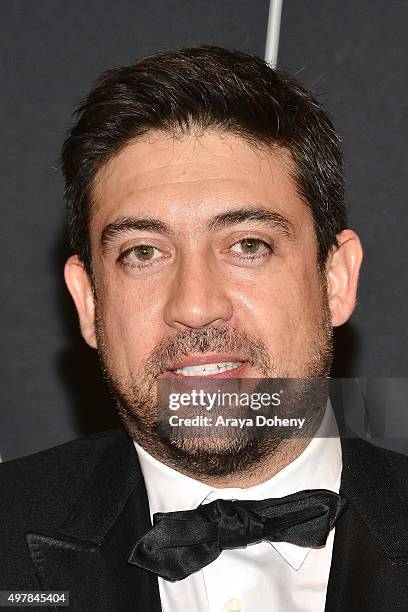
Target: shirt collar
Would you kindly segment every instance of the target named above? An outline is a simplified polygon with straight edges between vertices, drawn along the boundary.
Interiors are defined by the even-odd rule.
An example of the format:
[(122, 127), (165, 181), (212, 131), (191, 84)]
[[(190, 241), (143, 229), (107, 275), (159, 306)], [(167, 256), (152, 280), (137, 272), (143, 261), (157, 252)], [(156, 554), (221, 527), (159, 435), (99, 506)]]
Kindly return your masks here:
[[(208, 503), (216, 499), (248, 499), (257, 500), (284, 496), (306, 489), (326, 489), (339, 493), (342, 466), (341, 447), (335, 418), (329, 400), (327, 408), (318, 432), (305, 449), (297, 458), (269, 480), (262, 483), (245, 489), (239, 488), (215, 488), (185, 475), (160, 462), (134, 442), (145, 481), (151, 516), (157, 512), (168, 512), (193, 509), (202, 503)], [(294, 570), (299, 570), (311, 549), (284, 542), (270, 543)]]

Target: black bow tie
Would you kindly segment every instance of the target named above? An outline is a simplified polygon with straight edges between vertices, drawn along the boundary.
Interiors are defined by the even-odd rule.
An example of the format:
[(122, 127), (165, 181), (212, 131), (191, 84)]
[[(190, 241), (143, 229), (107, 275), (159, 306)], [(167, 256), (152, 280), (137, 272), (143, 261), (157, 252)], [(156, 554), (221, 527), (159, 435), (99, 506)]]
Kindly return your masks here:
[(319, 547), (324, 545), (328, 535), (346, 502), (342, 497), (327, 489), (306, 490), (280, 498), (273, 498), (259, 501), (219, 500), (199, 506), (194, 510), (153, 514), (153, 527), (141, 538), (137, 541), (127, 561), (171, 581), (181, 580), (204, 567), (216, 559), (224, 549), (240, 547), (263, 540), (288, 542), (306, 547)]

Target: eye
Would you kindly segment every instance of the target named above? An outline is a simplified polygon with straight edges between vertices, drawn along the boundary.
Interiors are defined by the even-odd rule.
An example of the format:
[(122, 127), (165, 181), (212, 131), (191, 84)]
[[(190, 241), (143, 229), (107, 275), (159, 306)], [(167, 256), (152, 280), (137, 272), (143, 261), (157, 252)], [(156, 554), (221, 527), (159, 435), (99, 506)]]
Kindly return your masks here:
[(155, 246), (147, 244), (139, 244), (141, 245), (136, 245), (126, 250), (120, 254), (118, 259), (121, 264), (132, 267), (143, 268), (153, 264), (157, 260), (162, 259), (163, 253)]
[(243, 259), (255, 259), (262, 258), (267, 256), (273, 252), (272, 246), (263, 240), (256, 238), (250, 237), (242, 239), (235, 243), (230, 247), (230, 251), (238, 256)]
[(156, 250), (154, 246), (142, 244), (144, 245), (139, 245), (132, 248), (131, 252), (134, 257), (140, 261), (148, 261), (154, 258), (155, 252)]

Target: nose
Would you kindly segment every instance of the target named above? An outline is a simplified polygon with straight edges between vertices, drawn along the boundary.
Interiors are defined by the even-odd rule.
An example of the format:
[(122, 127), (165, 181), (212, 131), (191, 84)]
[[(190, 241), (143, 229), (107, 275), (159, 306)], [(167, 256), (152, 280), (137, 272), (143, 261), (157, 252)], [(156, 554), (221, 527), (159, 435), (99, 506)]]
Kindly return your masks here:
[(177, 330), (196, 329), (227, 322), (231, 319), (233, 312), (232, 303), (228, 296), (225, 281), (222, 274), (203, 256), (195, 254), (181, 260), (172, 283), (168, 299), (165, 307), (164, 318), (166, 323)]

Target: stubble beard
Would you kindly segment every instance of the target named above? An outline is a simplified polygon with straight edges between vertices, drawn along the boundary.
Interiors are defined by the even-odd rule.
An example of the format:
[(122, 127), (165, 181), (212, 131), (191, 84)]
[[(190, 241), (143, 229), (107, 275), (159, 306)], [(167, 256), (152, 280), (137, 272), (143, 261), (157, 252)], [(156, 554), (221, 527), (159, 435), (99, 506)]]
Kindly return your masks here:
[[(227, 325), (215, 326), (200, 330), (190, 330), (179, 332), (157, 345), (143, 364), (139, 371), (119, 380), (114, 376), (105, 342), (102, 322), (96, 301), (96, 328), (99, 356), (103, 374), (115, 401), (122, 423), (135, 442), (160, 461), (194, 478), (203, 479), (221, 479), (225, 477), (254, 473), (270, 462), (279, 454), (284, 456), (288, 440), (282, 437), (255, 437), (243, 431), (228, 437), (177, 436), (161, 437), (158, 432), (158, 418), (157, 383), (161, 375), (168, 371), (169, 364), (193, 353), (219, 352), (243, 355), (261, 378), (293, 378), (293, 363), (290, 370), (279, 366), (269, 353), (264, 343), (258, 339), (252, 339), (242, 332)], [(333, 356), (333, 335), (326, 291), (323, 291), (321, 317), (311, 335), (308, 354), (303, 363), (295, 364), (296, 376), (301, 379), (325, 378), (329, 375)], [(323, 415), (321, 409), (306, 415), (306, 430), (315, 431)]]

